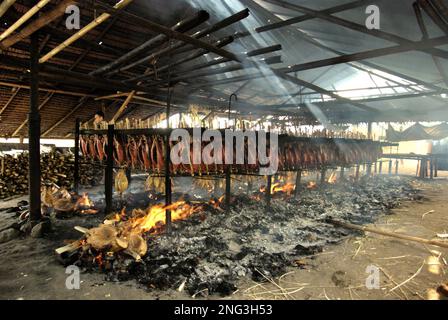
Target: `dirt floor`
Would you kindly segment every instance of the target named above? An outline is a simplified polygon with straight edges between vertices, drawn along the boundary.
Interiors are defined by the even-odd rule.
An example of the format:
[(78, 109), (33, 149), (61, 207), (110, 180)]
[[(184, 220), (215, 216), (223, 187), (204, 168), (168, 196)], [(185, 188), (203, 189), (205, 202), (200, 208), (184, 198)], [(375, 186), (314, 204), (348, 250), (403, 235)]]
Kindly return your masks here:
[[(434, 289), (448, 281), (448, 250), (422, 244), (395, 239), (369, 233), (347, 239), (339, 244), (326, 247), (322, 253), (296, 261), (297, 266), (279, 279), (267, 279), (267, 283), (259, 284), (249, 281), (243, 281), (240, 285), (240, 289), (232, 296), (222, 299), (354, 299), (426, 299), (435, 295)], [(104, 275), (96, 273), (81, 274), (81, 288), (77, 290), (67, 290), (66, 285), (67, 274), (54, 253), (54, 249), (62, 245), (64, 240), (75, 239), (80, 234), (65, 229), (64, 221), (58, 221), (57, 230), (49, 239), (16, 239), (0, 245), (0, 299), (192, 299), (186, 293), (177, 291), (161, 292), (139, 288), (135, 282), (119, 283), (105, 282)], [(448, 216), (446, 206), (448, 194), (448, 180), (443, 179), (430, 182), (417, 182), (417, 187), (423, 190), (424, 199), (420, 202), (404, 202), (399, 209), (394, 210), (394, 214), (381, 217), (374, 226), (381, 229), (429, 239), (448, 233)], [(379, 274), (379, 289), (368, 289), (365, 284), (368, 277), (367, 268)], [(100, 218), (91, 218), (86, 222), (85, 218), (79, 218), (79, 225), (86, 227), (98, 225)], [(15, 221), (7, 214), (1, 213), (0, 230)], [(0, 203), (0, 208), (14, 206), (19, 199)]]

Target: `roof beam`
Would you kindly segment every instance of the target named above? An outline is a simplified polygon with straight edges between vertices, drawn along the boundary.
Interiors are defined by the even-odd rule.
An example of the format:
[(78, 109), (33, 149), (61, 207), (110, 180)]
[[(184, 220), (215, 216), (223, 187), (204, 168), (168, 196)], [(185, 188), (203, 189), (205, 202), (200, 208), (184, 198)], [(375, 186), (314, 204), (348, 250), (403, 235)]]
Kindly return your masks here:
[(88, 98), (82, 98), (77, 104), (77, 105), (72, 108), (70, 112), (69, 112), (58, 121), (54, 124), (42, 134), (42, 137), (48, 136), (49, 132), (50, 133), (56, 128), (60, 125), (85, 104), (85, 103)]
[[(104, 13), (100, 15), (100, 16), (96, 18), (86, 26), (77, 32), (72, 36), (43, 56), (39, 59), (39, 63), (41, 64), (46, 62), (62, 51), (80, 38), (81, 38), (86, 34), (110, 18), (112, 15), (108, 13)], [(134, 0), (120, 0), (113, 8), (119, 12), (131, 3)]]
[[(412, 41), (412, 44), (400, 45), (351, 54), (343, 55), (337, 57), (314, 61), (302, 64), (295, 65), (280, 69), (276, 71), (287, 73), (297, 72), (335, 65), (350, 62), (352, 62), (369, 59), (415, 50), (448, 44), (448, 37), (442, 37), (420, 41)], [(193, 76), (198, 77), (206, 76), (217, 73), (228, 72), (242, 69), (242, 66), (236, 66), (232, 68), (228, 67), (211, 71), (209, 74), (205, 73), (199, 73)], [(257, 73), (246, 77), (242, 76), (243, 80), (261, 78), (267, 76), (262, 72)], [(182, 77), (174, 80), (181, 80), (186, 79), (186, 77)], [(225, 79), (226, 82), (232, 80), (233, 78)]]
[[(427, 40), (428, 38), (429, 40), (429, 35), (424, 21), (420, 6), (418, 2), (414, 2), (413, 5), (414, 11), (416, 16), (417, 22), (422, 33), (423, 39)], [(438, 70), (443, 80), (448, 87), (448, 77), (446, 73), (441, 64), (441, 62), (439, 58), (433, 55), (432, 54), (432, 58), (434, 62), (434, 64)]]
[(29, 10), (20, 18), (12, 25), (0, 35), (0, 41), (2, 41), (30, 19), (41, 9), (51, 1), (52, 0), (41, 0), (34, 6)]
[[(151, 48), (160, 46), (161, 45), (169, 40), (169, 38), (162, 34), (158, 35), (146, 41), (142, 44), (130, 51), (108, 64), (90, 73), (92, 75), (98, 75), (106, 73), (111, 71), (131, 60), (135, 57)], [(201, 10), (196, 13), (191, 17), (180, 21), (171, 28), (171, 30), (182, 32), (185, 32), (201, 24), (209, 19), (209, 14), (205, 11)]]
[[(184, 52), (188, 52), (196, 47), (190, 48), (187, 45), (186, 47), (184, 42), (177, 42), (171, 46), (158, 51), (151, 54), (130, 64), (116, 70), (110, 73), (110, 76), (120, 72), (128, 70), (140, 64), (148, 62), (154, 60), (172, 53), (176, 50), (185, 47)], [(209, 27), (203, 29), (193, 34), (191, 37), (195, 39), (200, 39), (210, 34), (220, 30), (239, 21), (246, 18), (249, 14), (249, 10), (245, 9), (230, 16)], [(143, 76), (130, 79), (127, 81), (136, 81), (142, 78), (147, 76), (143, 74)], [(204, 48), (200, 48), (208, 52), (212, 51), (210, 49)], [(213, 44), (212, 47), (216, 47)]]
[[(54, 95), (54, 92), (49, 92), (44, 99), (44, 101), (39, 105), (38, 110), (41, 110), (51, 99)], [(12, 135), (12, 137), (17, 136), (25, 125), (28, 123), (28, 118), (26, 118), (19, 126), (14, 132)]]
[[(254, 31), (257, 33), (261, 33), (281, 28), (302, 22), (310, 20), (315, 19), (315, 17), (311, 15), (306, 14), (301, 16), (292, 18), (256, 28)], [(345, 11), (369, 4), (371, 3), (371, 0), (360, 0), (340, 5), (333, 7), (320, 11), (322, 13), (333, 14)], [(252, 35), (251, 34), (251, 31), (247, 31), (243, 32), (239, 32), (234, 35), (236, 38), (240, 38)]]
[(4, 50), (23, 40), (28, 37), (33, 33), (40, 29), (44, 26), (52, 22), (61, 16), (65, 14), (66, 9), (69, 5), (77, 3), (77, 1), (71, 0), (64, 0), (56, 6), (56, 8), (49, 12), (44, 14), (38, 18), (14, 35), (9, 37), (4, 40), (0, 42), (0, 49)]
[[(329, 14), (324, 13), (314, 10), (298, 5), (289, 3), (282, 0), (263, 0), (263, 1), (286, 8), (292, 10), (298, 11), (309, 15), (347, 28), (353, 30), (379, 38), (388, 41), (402, 45), (409, 45), (414, 42), (396, 35), (379, 30), (372, 29), (372, 30), (367, 29), (365, 25), (358, 24)], [(434, 48), (428, 49), (422, 49), (418, 50), (426, 53), (448, 59), (448, 52), (446, 51)]]
[(3, 1), (0, 5), (0, 17), (2, 17), (6, 11), (17, 1), (15, 0), (3, 0)]
[(19, 92), (20, 90), (20, 88), (16, 88), (15, 92), (12, 94), (10, 98), (6, 103), (0, 110), (0, 115), (3, 114), (3, 113), (8, 107), (12, 102)]
[[(90, 95), (85, 93), (73, 92), (74, 91), (57, 90), (50, 88), (44, 88), (40, 87), (38, 91), (54, 93), (65, 95), (83, 97), (85, 96), (90, 97), (95, 97), (95, 95)], [(28, 85), (19, 84), (6, 82), (1, 82), (0, 80), (0, 86), (10, 87), (14, 87), (26, 89), (30, 90), (30, 86)]]
[(114, 115), (110, 123), (114, 124), (116, 121), (122, 114), (128, 106), (131, 101), (133, 98), (136, 92), (134, 91), (133, 91), (129, 93), (126, 99)]
[[(141, 17), (125, 11), (121, 11), (121, 15), (130, 21), (141, 25), (155, 32), (164, 34), (170, 38), (178, 40), (192, 45), (198, 48), (206, 49), (220, 56), (239, 62), (240, 60), (236, 55), (223, 49), (216, 47), (198, 39), (170, 29), (166, 27)], [(104, 10), (109, 13), (114, 13), (118, 10), (98, 1), (97, 5)]]

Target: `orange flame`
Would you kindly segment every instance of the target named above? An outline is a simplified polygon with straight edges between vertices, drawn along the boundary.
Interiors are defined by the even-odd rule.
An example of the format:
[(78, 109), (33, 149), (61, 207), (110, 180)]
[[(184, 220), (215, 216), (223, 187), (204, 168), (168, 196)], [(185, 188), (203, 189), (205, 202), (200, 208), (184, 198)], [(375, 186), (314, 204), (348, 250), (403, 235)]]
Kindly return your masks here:
[(327, 183), (328, 182), (330, 184), (335, 184), (337, 181), (337, 176), (335, 172), (333, 172), (328, 179)]
[[(159, 204), (153, 206), (144, 211), (142, 210), (134, 210), (130, 219), (126, 221), (122, 221), (120, 228), (125, 234), (128, 233), (141, 234), (149, 232), (158, 232), (166, 223), (166, 211), (171, 210), (171, 218), (173, 222), (186, 219), (198, 211), (202, 210), (202, 205), (191, 205), (183, 201), (179, 201), (168, 206), (166, 206)], [(116, 214), (115, 218), (121, 220), (122, 216)]]
[(295, 185), (291, 183), (287, 183), (284, 185), (280, 185), (280, 183), (275, 183), (277, 184), (272, 185), (271, 190), (271, 194), (273, 194), (281, 192), (285, 193), (289, 195), (295, 190)]
[(313, 181), (309, 181), (311, 182), (308, 182), (307, 187), (309, 189), (316, 189), (317, 187), (317, 183)]
[(83, 194), (76, 202), (75, 206), (75, 210), (80, 210), (78, 211), (82, 214), (95, 214), (99, 211), (91, 208), (94, 206), (93, 200), (92, 202), (87, 193), (83, 193)]
[(216, 209), (220, 209), (220, 207), (223, 202), (225, 198), (225, 195), (222, 196), (218, 199), (213, 198), (213, 199), (210, 200), (209, 204)]

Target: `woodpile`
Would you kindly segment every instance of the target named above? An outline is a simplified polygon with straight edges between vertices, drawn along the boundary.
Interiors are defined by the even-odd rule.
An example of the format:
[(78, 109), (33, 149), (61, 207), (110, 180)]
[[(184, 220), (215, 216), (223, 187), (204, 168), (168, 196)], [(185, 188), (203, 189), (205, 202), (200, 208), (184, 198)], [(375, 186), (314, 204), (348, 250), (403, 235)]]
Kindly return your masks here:
[[(28, 167), (29, 159), (27, 153), (22, 153), (16, 156), (6, 155), (0, 157), (0, 199), (3, 199), (20, 195), (24, 195), (28, 193)], [(53, 151), (41, 155), (41, 177), (42, 185), (53, 186), (55, 185), (62, 188), (71, 188), (74, 180), (73, 176), (74, 170), (74, 155), (63, 153), (59, 151)], [(103, 174), (102, 169), (88, 164), (81, 164), (80, 169), (80, 185), (91, 186), (99, 184)]]

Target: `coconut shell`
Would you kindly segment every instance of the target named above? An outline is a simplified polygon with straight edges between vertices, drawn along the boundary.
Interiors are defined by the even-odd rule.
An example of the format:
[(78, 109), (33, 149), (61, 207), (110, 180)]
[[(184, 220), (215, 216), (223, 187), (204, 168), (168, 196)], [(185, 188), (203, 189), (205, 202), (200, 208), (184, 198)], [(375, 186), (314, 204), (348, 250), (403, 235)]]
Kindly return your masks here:
[(129, 238), (129, 245), (127, 250), (135, 253), (139, 255), (139, 256), (143, 256), (147, 253), (148, 247), (147, 248), (147, 243), (140, 235), (136, 234), (131, 234)]
[(101, 250), (109, 248), (113, 249), (117, 249), (118, 246), (116, 242), (118, 233), (114, 226), (108, 225), (102, 225), (99, 227), (88, 230), (88, 235), (86, 240), (88, 244), (97, 250)]

